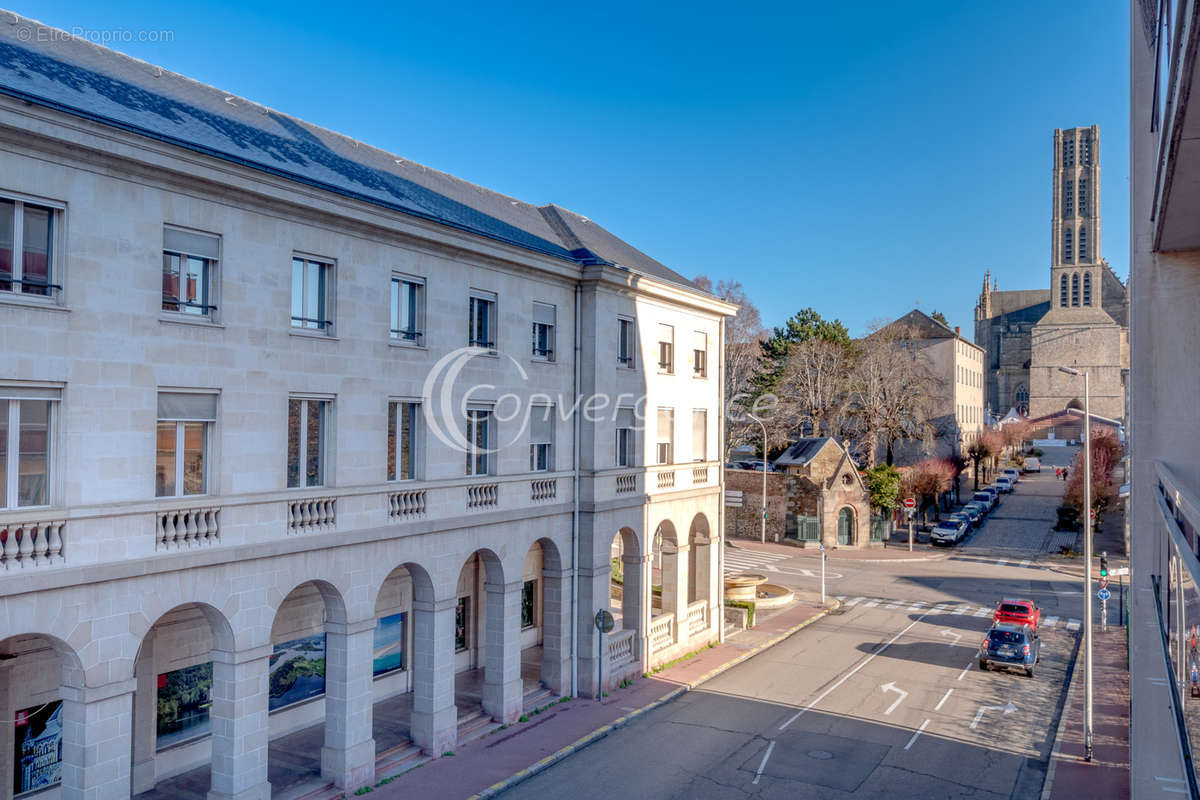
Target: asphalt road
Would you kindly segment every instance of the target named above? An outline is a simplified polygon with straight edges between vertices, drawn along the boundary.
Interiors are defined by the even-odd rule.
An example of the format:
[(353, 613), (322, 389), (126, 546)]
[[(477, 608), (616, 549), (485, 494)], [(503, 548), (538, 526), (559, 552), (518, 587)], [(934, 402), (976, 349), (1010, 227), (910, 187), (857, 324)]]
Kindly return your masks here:
[[(512, 797), (633, 798), (817, 797), (1026, 798), (1040, 794), (1064, 695), (1067, 672), (1078, 642), (1082, 603), (1077, 564), (1041, 552), (1061, 491), (1052, 471), (1024, 480), (971, 539), (938, 559), (911, 563), (828, 560), (828, 593), (843, 597), (843, 609), (511, 790)], [(976, 655), (996, 600), (1003, 595), (1034, 597), (1043, 608), (1042, 660), (1033, 676), (979, 671)], [(819, 563), (811, 553), (761, 562), (774, 581), (813, 590)]]

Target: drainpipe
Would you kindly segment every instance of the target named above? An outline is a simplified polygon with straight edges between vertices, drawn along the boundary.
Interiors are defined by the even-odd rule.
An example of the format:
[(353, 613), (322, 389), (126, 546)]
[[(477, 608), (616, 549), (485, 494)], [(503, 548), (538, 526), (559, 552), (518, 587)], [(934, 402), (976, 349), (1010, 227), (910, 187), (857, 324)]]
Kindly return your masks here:
[(718, 548), (718, 566), (716, 578), (718, 603), (716, 612), (720, 644), (725, 642), (725, 629), (723, 617), (724, 599), (725, 530), (724, 489), (725, 439), (725, 416), (726, 412), (724, 391), (725, 369), (724, 359), (725, 351), (726, 318), (722, 315), (719, 321), (719, 332), (717, 360), (718, 416), (718, 452), (720, 460), (718, 467), (719, 486), (717, 518)]
[[(577, 406), (573, 415), (572, 460), (573, 503), (572, 520), (571, 591), (571, 697), (578, 697), (578, 620), (579, 590), (578, 579), (580, 492), (580, 438), (581, 424)], [(573, 402), (577, 404), (581, 378), (581, 286), (576, 283), (574, 303), (574, 343)]]

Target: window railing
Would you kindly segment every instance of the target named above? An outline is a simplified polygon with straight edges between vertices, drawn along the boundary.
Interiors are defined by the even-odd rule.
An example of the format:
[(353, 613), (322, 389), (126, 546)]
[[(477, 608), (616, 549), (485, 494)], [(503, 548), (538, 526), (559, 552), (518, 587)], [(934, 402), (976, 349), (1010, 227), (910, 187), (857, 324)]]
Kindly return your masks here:
[(391, 328), (390, 333), (391, 337), (420, 344), (423, 338), (423, 332), (412, 328), (406, 329), (399, 329)]
[(488, 340), (481, 340), (472, 338), (468, 340), (470, 346), (491, 349), (495, 349), (495, 342)]
[(333, 320), (306, 317), (292, 316), (291, 319), (294, 327), (305, 327), (305, 323), (311, 323), (323, 329), (333, 324)]
[(177, 311), (180, 307), (193, 308), (197, 308), (202, 310), (207, 313), (218, 309), (217, 305), (213, 304), (205, 304), (192, 301), (185, 301), (169, 297), (163, 297), (162, 303), (175, 306)]
[(532, 351), (533, 355), (549, 360), (553, 360), (554, 350), (551, 348), (542, 348), (534, 347)]
[(618, 355), (617, 360), (620, 366), (628, 367), (632, 367), (634, 362), (633, 356), (629, 355)]
[(31, 286), (62, 291), (62, 285), (50, 283), (46, 281), (25, 279), (17, 279), (10, 277), (0, 275), (0, 284), (15, 284), (23, 286)]

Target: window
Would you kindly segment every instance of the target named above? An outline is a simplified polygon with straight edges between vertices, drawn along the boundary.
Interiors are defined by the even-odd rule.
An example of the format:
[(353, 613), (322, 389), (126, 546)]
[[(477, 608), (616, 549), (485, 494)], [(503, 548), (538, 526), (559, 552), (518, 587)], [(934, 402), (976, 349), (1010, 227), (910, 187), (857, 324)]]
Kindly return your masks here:
[(618, 317), (618, 364), (623, 367), (631, 368), (635, 366), (634, 351), (635, 353), (634, 320), (629, 318)]
[(1062, 162), (1062, 166), (1067, 167), (1074, 166), (1075, 146), (1074, 138), (1063, 142)]
[(187, 231), (170, 227), (163, 227), (163, 246), (162, 310), (203, 317), (211, 317), (216, 308), (216, 271), (219, 258), (220, 240), (217, 236)]
[(331, 264), (294, 256), (292, 267), (292, 289), (291, 326), (297, 328), (331, 332), (332, 323), (329, 287), (332, 269)]
[(468, 444), (466, 455), (466, 475), (491, 475), (492, 466), (490, 458), (491, 444), (493, 440), (493, 414), (491, 408), (472, 408), (467, 411), (466, 437)]
[(692, 419), (692, 455), (693, 461), (707, 461), (707, 411), (703, 409), (694, 409)]
[(537, 580), (525, 580), (522, 586), (521, 603), (521, 625), (522, 629), (528, 629), (536, 626), (536, 594)]
[(215, 425), (217, 396), (209, 393), (160, 392), (158, 396), (158, 410), (155, 491), (157, 497), (196, 495), (207, 493), (208, 452), (211, 426)]
[(660, 372), (669, 373), (673, 373), (673, 355), (674, 333), (673, 326), (664, 324), (658, 324), (658, 368)]
[(658, 464), (669, 464), (674, 463), (673, 454), (674, 428), (674, 410), (670, 408), (657, 408), (656, 456)]
[(388, 403), (388, 481), (417, 479), (418, 426), (421, 411), (419, 403), (408, 401), (396, 401)]
[(549, 361), (554, 361), (556, 317), (556, 308), (552, 305), (534, 302), (533, 306), (532, 327), (532, 354), (534, 358)]
[(1065, 273), (1060, 276), (1060, 306), (1064, 307), (1068, 307), (1068, 277)]
[(1074, 273), (1071, 277), (1071, 305), (1074, 307), (1080, 305), (1079, 290), (1079, 273)]
[(50, 505), (53, 421), (61, 391), (56, 389), (0, 387), (0, 488), (0, 508), (10, 508)]
[(325, 482), (326, 443), (326, 430), (329, 402), (325, 400), (289, 398), (287, 474), (287, 486), (291, 488), (323, 486)]
[(465, 651), (469, 645), (469, 598), (461, 596), (458, 600), (455, 612), (455, 651), (460, 652)]
[(1083, 306), (1092, 306), (1091, 295), (1091, 280), (1090, 273), (1085, 273), (1083, 276)]
[(1085, 263), (1088, 259), (1087, 232), (1086, 227), (1081, 226), (1079, 230), (1078, 239), (1078, 260)]
[(1068, 228), (1063, 231), (1063, 261), (1067, 263), (1071, 262), (1073, 258), (1072, 237), (1072, 230)]
[(633, 408), (625, 407), (618, 409), (616, 415), (616, 466), (625, 467), (633, 466), (636, 460), (635, 445), (635, 413)]
[(391, 280), (390, 307), (390, 337), (401, 342), (406, 342), (418, 345), (423, 344), (424, 302), (424, 280), (417, 278), (393, 273)]
[(1064, 217), (1072, 217), (1074, 214), (1074, 189), (1073, 182), (1068, 179), (1062, 182), (1062, 197), (1063, 213)]
[(693, 376), (699, 378), (707, 377), (707, 336), (705, 332), (697, 331), (693, 333), (695, 338), (693, 353)]
[(1089, 213), (1089, 203), (1087, 178), (1081, 177), (1078, 182), (1078, 203), (1080, 216), (1087, 216)]
[(55, 243), (59, 210), (14, 199), (0, 199), (0, 291), (36, 296), (52, 297), (52, 291), (62, 287), (54, 283), (56, 250)]
[(1083, 138), (1080, 142), (1079, 162), (1081, 166), (1090, 166), (1090, 145), (1091, 143), (1089, 139)]
[(469, 305), (469, 345), (477, 347), (491, 349), (495, 348), (495, 317), (496, 295), (489, 293), (478, 292), (470, 294)]
[(1015, 393), (1014, 404), (1020, 414), (1028, 414), (1029, 394), (1029, 389), (1024, 385), (1019, 385)]
[(552, 452), (554, 425), (554, 406), (548, 405), (535, 405), (531, 407), (530, 422), (530, 471), (549, 471), (553, 469)]

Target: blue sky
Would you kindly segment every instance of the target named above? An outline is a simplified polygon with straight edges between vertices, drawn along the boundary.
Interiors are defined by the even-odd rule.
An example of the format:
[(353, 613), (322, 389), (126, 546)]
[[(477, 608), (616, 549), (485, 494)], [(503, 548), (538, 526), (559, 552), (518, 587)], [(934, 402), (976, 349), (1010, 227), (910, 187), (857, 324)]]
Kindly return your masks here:
[(739, 279), (770, 325), (809, 305), (860, 332), (871, 319), (897, 317), (918, 304), (969, 330), (984, 270), (990, 268), (1003, 289), (1048, 287), (1051, 145), (1053, 128), (1098, 124), (1101, 130), (1103, 253), (1123, 279), (1128, 272), (1128, 0), (1065, 0), (1055, 3), (782, 3), (735, 10), (728, 4), (642, 4), (233, 3), (179, 4), (130, 0), (50, 2), (15, 9), (58, 28), (172, 30), (173, 42), (117, 44), (122, 51), (531, 203), (554, 202), (586, 215), (683, 274)]

